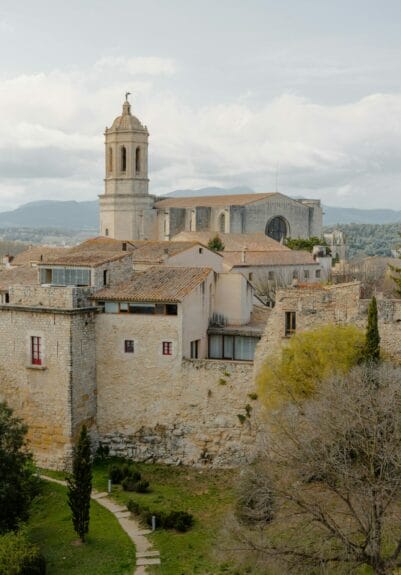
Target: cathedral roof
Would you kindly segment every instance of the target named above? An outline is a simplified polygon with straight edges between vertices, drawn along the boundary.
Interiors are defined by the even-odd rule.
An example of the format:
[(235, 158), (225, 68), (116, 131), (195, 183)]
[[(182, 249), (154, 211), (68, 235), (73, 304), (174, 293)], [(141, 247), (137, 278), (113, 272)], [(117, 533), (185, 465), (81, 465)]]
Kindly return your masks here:
[(147, 302), (180, 302), (192, 291), (206, 279), (213, 270), (209, 268), (175, 267), (169, 267), (155, 266), (143, 272), (138, 272), (134, 273), (131, 279), (120, 284), (114, 287), (101, 289), (93, 297), (93, 299), (100, 300), (111, 300)]
[(225, 247), (224, 251), (222, 255), (226, 252), (231, 251), (242, 251), (244, 248), (251, 251), (278, 251), (293, 252), (289, 248), (273, 239), (260, 232), (250, 234), (222, 233), (214, 231), (204, 231), (200, 232), (184, 231), (174, 236), (173, 241), (197, 241), (202, 244), (207, 245), (210, 239), (214, 238), (217, 234), (222, 241)]
[(271, 193), (234, 194), (229, 194), (213, 196), (183, 197), (169, 197), (165, 199), (160, 199), (155, 203), (155, 207), (160, 209), (173, 207), (180, 208), (211, 207), (225, 207), (233, 205), (237, 206), (248, 205), (275, 195), (277, 193)]
[(110, 133), (116, 131), (140, 131), (147, 132), (147, 128), (141, 124), (138, 118), (131, 114), (131, 104), (126, 100), (123, 105), (123, 109), (122, 114), (115, 119), (111, 127), (112, 128), (106, 128), (106, 132)]

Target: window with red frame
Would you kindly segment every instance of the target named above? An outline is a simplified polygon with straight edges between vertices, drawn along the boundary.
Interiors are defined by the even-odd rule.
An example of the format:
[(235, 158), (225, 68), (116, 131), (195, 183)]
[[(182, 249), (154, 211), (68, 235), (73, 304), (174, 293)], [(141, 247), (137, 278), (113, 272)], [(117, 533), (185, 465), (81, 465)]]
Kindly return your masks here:
[(32, 365), (42, 365), (41, 344), (41, 337), (35, 336), (31, 336), (31, 359)]
[(172, 355), (172, 342), (168, 342), (164, 341), (162, 345), (163, 355)]

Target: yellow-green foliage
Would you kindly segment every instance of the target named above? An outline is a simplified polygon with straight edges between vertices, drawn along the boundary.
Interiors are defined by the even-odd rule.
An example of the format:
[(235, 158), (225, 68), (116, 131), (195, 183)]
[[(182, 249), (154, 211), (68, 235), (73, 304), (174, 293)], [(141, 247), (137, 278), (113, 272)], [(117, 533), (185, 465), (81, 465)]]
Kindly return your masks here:
[(354, 326), (344, 326), (328, 325), (323, 327), (294, 335), (282, 350), (281, 355), (267, 358), (258, 376), (258, 384), (260, 396), (266, 406), (273, 407), (290, 400), (300, 401), (312, 395), (319, 383), (331, 375), (337, 373), (345, 373), (361, 359), (364, 343), (364, 333)]

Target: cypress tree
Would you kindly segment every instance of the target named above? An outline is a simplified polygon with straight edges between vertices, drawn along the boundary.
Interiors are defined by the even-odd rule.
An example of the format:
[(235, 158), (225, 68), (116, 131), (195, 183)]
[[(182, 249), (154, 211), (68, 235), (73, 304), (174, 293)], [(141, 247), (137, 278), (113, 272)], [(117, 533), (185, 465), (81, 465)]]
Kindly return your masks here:
[(72, 520), (75, 531), (79, 536), (82, 542), (85, 542), (85, 536), (88, 532), (89, 528), (90, 510), (90, 498), (92, 487), (92, 469), (91, 448), (90, 439), (85, 424), (81, 430), (78, 442), (73, 455), (73, 469), (71, 477), (68, 480), (68, 504), (72, 513)]
[(370, 362), (377, 363), (380, 358), (380, 337), (378, 327), (378, 314), (376, 297), (373, 296), (368, 309), (368, 321), (367, 325), (363, 359), (366, 362)]

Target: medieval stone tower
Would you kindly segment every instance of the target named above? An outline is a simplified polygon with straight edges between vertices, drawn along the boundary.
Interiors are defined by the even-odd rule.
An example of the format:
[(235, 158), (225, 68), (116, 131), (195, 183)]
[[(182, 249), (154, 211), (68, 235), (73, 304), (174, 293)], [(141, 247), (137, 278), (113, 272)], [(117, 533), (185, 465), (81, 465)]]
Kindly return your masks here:
[(115, 119), (111, 127), (105, 129), (105, 193), (99, 196), (100, 210), (100, 234), (117, 239), (135, 240), (142, 239), (153, 239), (155, 223), (154, 197), (149, 195), (148, 188), (148, 131), (135, 116), (131, 115), (131, 105), (128, 100), (128, 93), (123, 106), (122, 114)]

